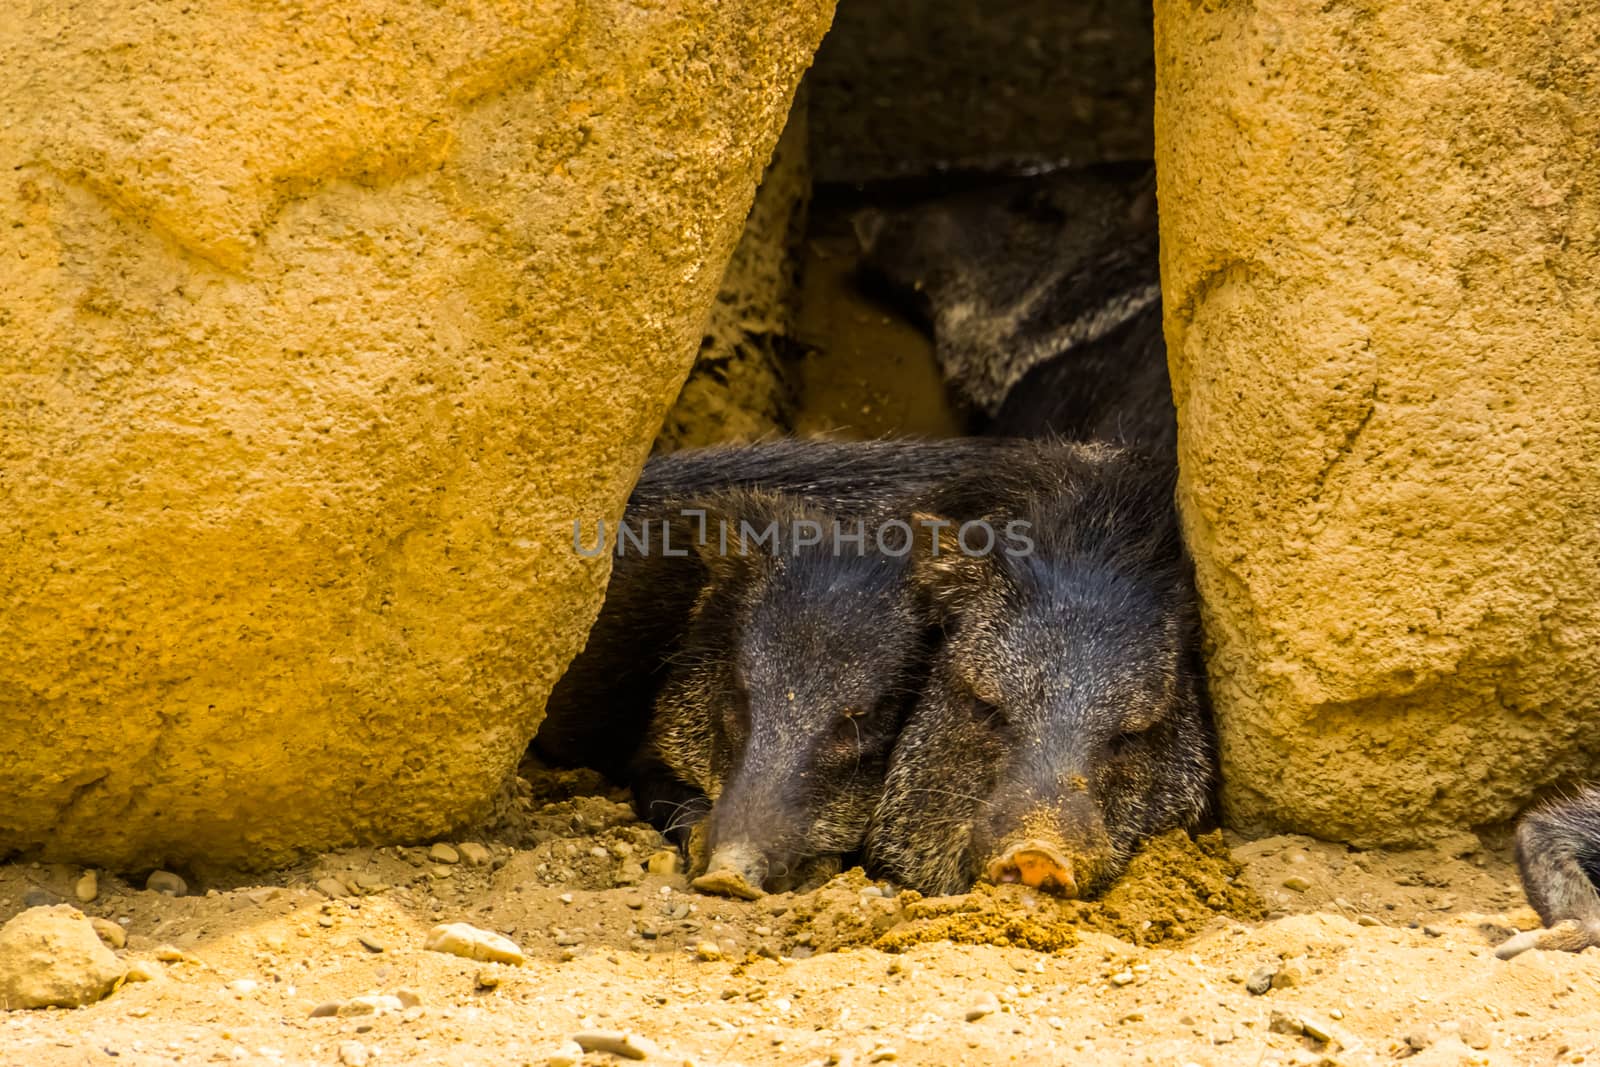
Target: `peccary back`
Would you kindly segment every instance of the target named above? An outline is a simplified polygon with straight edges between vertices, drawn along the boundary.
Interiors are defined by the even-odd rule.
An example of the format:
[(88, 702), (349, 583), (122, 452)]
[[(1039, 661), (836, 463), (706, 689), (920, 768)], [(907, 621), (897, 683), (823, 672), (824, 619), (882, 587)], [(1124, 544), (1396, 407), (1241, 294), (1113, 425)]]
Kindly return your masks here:
[(1153, 171), (1146, 165), (1117, 165), (1052, 173), (944, 198), (895, 212), (866, 212), (857, 221), (867, 271), (894, 295), (924, 316), (932, 327), (938, 359), (947, 382), (982, 414), (985, 433), (1035, 437), (1054, 433), (1081, 440), (1107, 440), (1169, 453), (1175, 446), (1176, 429), (1162, 331)]

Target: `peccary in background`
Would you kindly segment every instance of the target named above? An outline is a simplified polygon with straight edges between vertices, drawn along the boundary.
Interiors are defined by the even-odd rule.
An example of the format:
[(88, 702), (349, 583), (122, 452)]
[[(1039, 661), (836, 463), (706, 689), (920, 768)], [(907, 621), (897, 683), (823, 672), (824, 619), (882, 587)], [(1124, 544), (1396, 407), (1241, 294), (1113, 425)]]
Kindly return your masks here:
[(1041, 441), (1001, 466), (960, 480), (934, 495), (934, 510), (953, 520), (1026, 521), (1035, 546), (1029, 555), (976, 558), (954, 551), (918, 563), (918, 579), (936, 603), (946, 637), (933, 658), (925, 688), (894, 749), (883, 795), (868, 835), (867, 857), (882, 872), (924, 893), (964, 892), (975, 880), (1018, 881), (1069, 896), (1093, 894), (1122, 872), (1135, 846), (1154, 833), (1199, 824), (1210, 808), (1216, 774), (1215, 740), (1203, 692), (1195, 595), (1172, 504), (1173, 467), (1113, 446)]
[[(608, 525), (603, 543), (616, 550), (605, 600), (585, 646), (548, 697), (545, 717), (532, 746), (534, 754), (552, 766), (591, 766), (621, 784), (634, 774), (634, 760), (669, 663), (678, 655), (686, 624), (708, 576), (697, 552), (683, 557), (642, 550)], [(782, 440), (755, 445), (681, 451), (650, 460), (628, 501), (624, 521), (636, 531), (658, 528), (708, 494), (730, 488), (759, 488), (794, 495), (844, 520), (884, 509), (893, 499), (910, 498), (960, 474), (999, 463), (1013, 446), (1009, 441), (956, 440), (847, 442)], [(585, 516), (582, 544), (591, 551), (596, 541), (596, 522)]]
[(1516, 836), (1516, 855), (1525, 892), (1545, 928), (1518, 934), (1497, 948), (1499, 958), (1510, 958), (1532, 948), (1577, 951), (1600, 943), (1600, 787), (1587, 787), (1568, 799), (1551, 802), (1530, 811), (1520, 822)]
[[(656, 703), (634, 788), (643, 808), (660, 789), (649, 770), (658, 766), (712, 800), (701, 847), (691, 849), (691, 874), (713, 871), (713, 880), (696, 886), (749, 896), (766, 882), (771, 889), (790, 886), (806, 861), (828, 861), (859, 848), (881, 789), (889, 752), (920, 682), (931, 638), (925, 603), (908, 578), (913, 557), (910, 529), (889, 529), (880, 548), (876, 519), (843, 522), (788, 495), (738, 489), (706, 499), (708, 537), (698, 546), (709, 577)], [(752, 530), (773, 535), (756, 546), (740, 534)]]
[(1036, 437), (1053, 431), (1075, 439), (1107, 440), (1171, 452), (1175, 447), (1176, 428), (1162, 330), (1153, 168), (1143, 164), (1120, 164), (1057, 172), (933, 200), (899, 211), (866, 211), (856, 217), (865, 273), (929, 321), (945, 381), (983, 416), (985, 433)]

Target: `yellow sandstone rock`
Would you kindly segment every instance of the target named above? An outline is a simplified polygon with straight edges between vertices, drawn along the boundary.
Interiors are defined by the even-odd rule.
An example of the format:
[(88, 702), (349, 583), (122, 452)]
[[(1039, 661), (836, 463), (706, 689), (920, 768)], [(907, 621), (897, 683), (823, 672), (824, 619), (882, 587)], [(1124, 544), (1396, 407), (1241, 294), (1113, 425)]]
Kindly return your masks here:
[(1363, 843), (1420, 841), (1448, 825), (1508, 818), (1538, 786), (1585, 768), (1600, 744), (1600, 137), (1600, 7), (1558, 0), (1452, 4), (1415, 0), (1360, 6), (1293, 0), (1195, 4), (1157, 3), (1158, 149), (1167, 337), (1181, 422), (1181, 507), (1205, 602), (1211, 681), (1221, 727), (1226, 814), (1245, 827), (1272, 826)]
[(572, 520), (616, 514), (697, 348), (700, 328), (799, 79), (831, 17), (831, 0), (537, 0), (354, 0), (345, 4), (151, 0), (114, 5), (80, 1), (22, 7), (0, 27), (0, 606), (0, 855), (19, 848), (115, 868), (202, 856), (220, 863), (266, 864), (346, 842), (439, 837), (483, 808), (534, 730), (547, 689), (583, 640), (607, 573), (572, 553)]

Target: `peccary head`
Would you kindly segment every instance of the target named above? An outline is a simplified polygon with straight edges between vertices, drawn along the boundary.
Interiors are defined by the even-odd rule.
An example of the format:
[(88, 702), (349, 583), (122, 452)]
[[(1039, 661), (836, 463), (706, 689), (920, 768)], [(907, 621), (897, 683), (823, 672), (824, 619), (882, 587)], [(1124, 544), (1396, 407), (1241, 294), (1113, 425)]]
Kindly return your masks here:
[(1173, 515), (1170, 474), (1147, 475), (1117, 450), (1088, 448), (1054, 475), (985, 478), (954, 503), (953, 511), (1000, 504), (990, 522), (1023, 519), (1034, 542), (1031, 552), (975, 558), (951, 551), (917, 567), (943, 618), (946, 639), (933, 659), (924, 692), (899, 738), (868, 844), (869, 858), (902, 884), (935, 895), (964, 891), (976, 880), (1017, 881), (1071, 897), (1094, 894), (1120, 873), (1136, 845), (1151, 834), (1197, 822), (1208, 807), (1214, 776), (1214, 744), (1198, 672), (1195, 598)]
[(834, 536), (856, 532), (855, 520), (835, 520), (780, 495), (736, 491), (708, 504), (707, 537), (698, 547), (710, 576), (658, 705), (651, 743), (656, 758), (711, 798), (707, 846), (712, 870), (737, 870), (752, 886), (784, 882), (805, 859), (857, 850), (881, 790), (888, 756), (925, 665), (928, 628), (921, 595), (909, 580), (910, 554), (898, 557), (878, 550), (871, 521), (864, 521), (865, 545)]
[(1154, 172), (1146, 165), (1116, 164), (1058, 172), (941, 198), (892, 212), (865, 210), (853, 220), (863, 249), (864, 278), (927, 321), (933, 331), (937, 356), (945, 379), (987, 416), (997, 416), (1015, 385), (1042, 363), (1103, 338), (1153, 306), (1159, 297)]

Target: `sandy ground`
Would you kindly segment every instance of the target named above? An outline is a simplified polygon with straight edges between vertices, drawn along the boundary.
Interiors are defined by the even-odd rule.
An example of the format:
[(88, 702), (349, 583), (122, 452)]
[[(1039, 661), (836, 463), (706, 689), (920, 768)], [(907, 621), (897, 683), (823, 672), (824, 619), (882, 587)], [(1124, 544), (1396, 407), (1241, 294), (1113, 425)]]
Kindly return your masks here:
[[(153, 973), (90, 1008), (0, 1014), (0, 1064), (548, 1064), (580, 1030), (634, 1031), (657, 1046), (651, 1062), (705, 1064), (1373, 1064), (1408, 1058), (1415, 1064), (1583, 1063), (1600, 1055), (1600, 950), (1495, 960), (1492, 945), (1532, 922), (1505, 852), (1466, 834), (1426, 853), (1358, 852), (1296, 836), (1232, 842), (1239, 900), (1258, 891), (1261, 918), (1242, 920), (1190, 906), (1178, 928), (1123, 923), (1125, 938), (1104, 933), (1106, 914), (1010, 891), (927, 902), (849, 873), (813, 892), (745, 902), (692, 894), (681, 875), (646, 870), (662, 841), (612, 797), (571, 797), (548, 781), (509, 800), (495, 823), (470, 839), (487, 847), (488, 862), (437, 862), (426, 848), (351, 849), (266, 878), (187, 871), (189, 896), (167, 897), (101, 872), (98, 897), (80, 907), (127, 929), (123, 959)], [(484, 964), (422, 949), (429, 928), (457, 920), (505, 933), (527, 953), (524, 965)], [(0, 867), (0, 921), (47, 894), (71, 901), (80, 868), (16, 864)], [(1004, 920), (944, 928), (957, 936), (1026, 941), (1042, 928), (1052, 950), (928, 940), (951, 915)], [(363, 996), (409, 994), (375, 1014), (312, 1017)], [(567, 775), (565, 789), (592, 794), (595, 785)], [(870, 947), (902, 938), (904, 952)], [(582, 1063), (623, 1062), (593, 1052)]]

